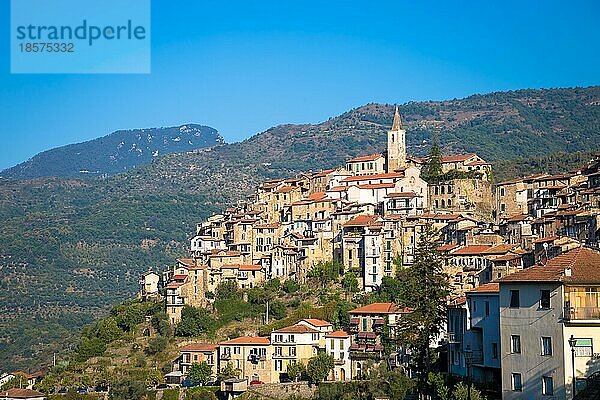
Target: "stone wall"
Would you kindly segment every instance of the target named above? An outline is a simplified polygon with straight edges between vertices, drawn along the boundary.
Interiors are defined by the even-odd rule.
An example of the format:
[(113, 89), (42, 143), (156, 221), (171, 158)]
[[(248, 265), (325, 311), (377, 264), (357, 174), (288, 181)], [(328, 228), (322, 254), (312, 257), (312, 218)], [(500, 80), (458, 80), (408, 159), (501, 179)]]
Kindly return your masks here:
[(307, 399), (311, 399), (314, 395), (316, 390), (316, 385), (310, 385), (306, 382), (300, 382), (298, 383), (281, 383), (253, 385), (249, 387), (248, 391), (245, 393), (244, 398), (253, 399), (278, 399), (285, 400), (291, 396), (295, 396)]

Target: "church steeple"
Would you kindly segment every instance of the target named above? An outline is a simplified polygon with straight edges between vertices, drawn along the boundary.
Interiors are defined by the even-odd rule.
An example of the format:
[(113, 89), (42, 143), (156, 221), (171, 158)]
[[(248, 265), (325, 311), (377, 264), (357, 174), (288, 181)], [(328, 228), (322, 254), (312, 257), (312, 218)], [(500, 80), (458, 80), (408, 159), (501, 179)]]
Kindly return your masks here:
[(392, 125), (391, 130), (398, 130), (402, 129), (402, 123), (399, 111), (397, 104), (395, 107), (395, 111)]
[(387, 159), (387, 172), (393, 172), (406, 166), (406, 158), (405, 129), (403, 128), (398, 106), (396, 105), (391, 129), (388, 132)]

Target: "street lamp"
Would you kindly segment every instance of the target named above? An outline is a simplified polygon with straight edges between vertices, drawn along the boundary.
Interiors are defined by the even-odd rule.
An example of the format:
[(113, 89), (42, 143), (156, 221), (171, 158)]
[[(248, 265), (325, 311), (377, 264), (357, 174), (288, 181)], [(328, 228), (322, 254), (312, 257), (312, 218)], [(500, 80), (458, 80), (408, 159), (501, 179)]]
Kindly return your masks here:
[(576, 393), (576, 381), (575, 360), (575, 349), (577, 342), (577, 338), (576, 340), (572, 334), (568, 340), (569, 346), (571, 347), (572, 363), (572, 389), (573, 393), (572, 397), (574, 400)]

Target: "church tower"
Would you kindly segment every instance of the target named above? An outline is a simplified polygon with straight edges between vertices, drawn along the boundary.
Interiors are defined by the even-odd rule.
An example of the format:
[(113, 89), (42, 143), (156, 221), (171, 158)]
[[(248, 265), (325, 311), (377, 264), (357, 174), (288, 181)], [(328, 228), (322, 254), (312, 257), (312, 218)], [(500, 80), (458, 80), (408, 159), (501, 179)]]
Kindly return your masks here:
[(388, 131), (387, 154), (387, 172), (391, 173), (398, 169), (406, 166), (406, 151), (405, 136), (406, 132), (403, 127), (398, 108), (398, 106), (396, 106), (391, 130)]

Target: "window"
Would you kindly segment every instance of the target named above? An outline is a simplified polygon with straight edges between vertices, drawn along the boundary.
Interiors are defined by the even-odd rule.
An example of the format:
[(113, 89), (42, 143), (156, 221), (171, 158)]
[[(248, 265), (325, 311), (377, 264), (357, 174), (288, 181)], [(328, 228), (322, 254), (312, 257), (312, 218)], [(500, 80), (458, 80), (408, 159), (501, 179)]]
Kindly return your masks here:
[(541, 340), (542, 349), (541, 351), (541, 355), (546, 356), (551, 356), (552, 354), (552, 342), (551, 337), (542, 337)]
[(485, 315), (488, 316), (489, 316), (490, 312), (490, 305), (489, 301), (485, 301)]
[(282, 347), (275, 347), (275, 355), (277, 356), (281, 356), (282, 354)]
[(543, 378), (542, 376), (542, 395), (552, 396), (554, 395), (553, 390), (553, 378), (544, 376)]
[(296, 347), (294, 346), (289, 348), (289, 356), (295, 357), (296, 355)]
[(282, 360), (275, 360), (275, 370), (278, 371), (282, 371), (283, 367), (282, 369)]
[(521, 353), (521, 345), (520, 336), (518, 335), (511, 335), (511, 353), (517, 353), (517, 354)]
[(510, 308), (519, 308), (520, 306), (520, 301), (519, 290), (510, 290)]
[(519, 373), (512, 373), (511, 376), (511, 380), (512, 390), (515, 391), (522, 391), (522, 387), (521, 374)]
[(492, 359), (498, 359), (498, 343), (494, 343), (496, 342), (492, 343)]
[(368, 322), (367, 318), (363, 318), (362, 320), (363, 326), (363, 331), (367, 331), (368, 327)]
[(504, 188), (500, 188), (500, 196), (503, 196), (501, 197), (505, 196), (505, 190)]
[(549, 309), (550, 307), (550, 290), (541, 290), (540, 293), (540, 308), (545, 309)]

